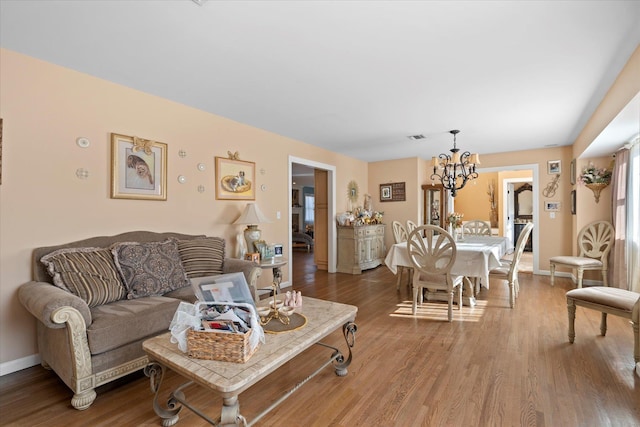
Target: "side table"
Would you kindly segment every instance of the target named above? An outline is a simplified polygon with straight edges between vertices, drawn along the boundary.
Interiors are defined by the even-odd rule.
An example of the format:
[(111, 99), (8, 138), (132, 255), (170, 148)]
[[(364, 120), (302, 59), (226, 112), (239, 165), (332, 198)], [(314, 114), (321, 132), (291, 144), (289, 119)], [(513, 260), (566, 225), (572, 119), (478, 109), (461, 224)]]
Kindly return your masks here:
[(267, 288), (263, 288), (258, 290), (270, 290), (276, 293), (280, 292), (280, 284), (282, 280), (282, 273), (281, 268), (287, 264), (287, 259), (281, 257), (273, 258), (260, 261), (260, 268), (265, 269), (271, 268), (273, 276), (272, 287), (271, 289)]

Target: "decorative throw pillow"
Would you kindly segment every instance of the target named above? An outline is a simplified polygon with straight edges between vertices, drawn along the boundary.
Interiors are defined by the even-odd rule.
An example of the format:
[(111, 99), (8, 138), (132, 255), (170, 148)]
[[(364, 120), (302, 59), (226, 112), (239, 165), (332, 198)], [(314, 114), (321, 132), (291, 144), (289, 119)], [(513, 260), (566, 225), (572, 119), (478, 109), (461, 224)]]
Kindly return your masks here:
[(112, 251), (116, 266), (128, 291), (127, 298), (132, 299), (148, 296), (159, 296), (176, 289), (190, 285), (180, 259), (176, 239), (169, 239), (162, 242), (152, 242), (144, 243), (134, 242), (120, 243), (113, 246)]
[(225, 248), (225, 240), (218, 237), (205, 237), (189, 240), (182, 240), (178, 241), (178, 248), (181, 260), (188, 278), (204, 277), (222, 274)]
[(55, 251), (42, 257), (41, 261), (46, 267), (48, 272), (52, 277), (55, 285), (81, 298), (91, 307), (102, 305), (125, 298), (127, 292), (121, 281), (109, 249), (101, 248), (70, 248)]

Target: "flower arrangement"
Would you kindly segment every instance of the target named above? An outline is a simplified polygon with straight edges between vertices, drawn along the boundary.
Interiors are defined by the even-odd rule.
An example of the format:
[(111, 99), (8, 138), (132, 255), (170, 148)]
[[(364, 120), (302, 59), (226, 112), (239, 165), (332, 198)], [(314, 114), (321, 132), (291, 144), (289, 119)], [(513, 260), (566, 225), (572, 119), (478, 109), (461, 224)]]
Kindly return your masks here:
[(451, 225), (453, 229), (455, 229), (462, 226), (462, 219), (464, 215), (464, 214), (460, 213), (452, 212), (450, 213), (449, 213), (446, 219), (446, 223), (447, 225)]
[(598, 168), (591, 163), (585, 167), (580, 175), (580, 182), (584, 184), (609, 184), (611, 179), (612, 174), (611, 170), (604, 168)]

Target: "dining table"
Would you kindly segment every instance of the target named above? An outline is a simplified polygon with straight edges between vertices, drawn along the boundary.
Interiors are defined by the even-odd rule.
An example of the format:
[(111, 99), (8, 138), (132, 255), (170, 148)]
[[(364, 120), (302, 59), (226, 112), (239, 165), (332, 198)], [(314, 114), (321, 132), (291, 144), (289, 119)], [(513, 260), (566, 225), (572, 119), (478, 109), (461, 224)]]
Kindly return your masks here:
[[(513, 243), (509, 238), (500, 236), (493, 236), (467, 235), (455, 242), (457, 251), (456, 257), (450, 273), (455, 276), (465, 276), (470, 279), (475, 279), (476, 286), (475, 293), (483, 286), (489, 289), (489, 271), (501, 265), (500, 259), (513, 250)], [(407, 249), (407, 241), (392, 245), (385, 258), (385, 264), (397, 277), (398, 286), (401, 278), (398, 272), (398, 266), (413, 267)], [(475, 305), (475, 295), (470, 295), (464, 300), (470, 305)]]

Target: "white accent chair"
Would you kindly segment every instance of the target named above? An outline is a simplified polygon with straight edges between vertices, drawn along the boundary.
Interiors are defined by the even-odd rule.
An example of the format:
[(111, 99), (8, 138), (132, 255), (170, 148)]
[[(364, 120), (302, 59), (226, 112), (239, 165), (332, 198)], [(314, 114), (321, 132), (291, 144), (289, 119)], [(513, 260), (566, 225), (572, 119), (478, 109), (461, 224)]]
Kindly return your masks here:
[(408, 235), (407, 246), (410, 259), (414, 267), (414, 271), (412, 283), (413, 294), (412, 315), (416, 314), (418, 304), (422, 305), (424, 288), (432, 291), (439, 290), (447, 292), (448, 300), (448, 321), (452, 322), (452, 308), (454, 296), (454, 291), (458, 291), (458, 308), (462, 309), (462, 299), (463, 281), (466, 279), (470, 289), (472, 284), (464, 276), (452, 276), (450, 272), (456, 258), (457, 250), (453, 237), (445, 230), (439, 227), (430, 225), (424, 225), (416, 228)]
[(417, 226), (418, 225), (414, 222), (410, 220), (407, 220), (406, 223), (406, 229), (408, 234), (412, 232)]
[(492, 231), (491, 226), (488, 222), (481, 220), (471, 220), (463, 224), (463, 235), (480, 235), (491, 236)]
[(608, 286), (607, 278), (608, 262), (608, 256), (614, 241), (614, 227), (609, 221), (595, 221), (585, 226), (580, 232), (577, 239), (579, 251), (579, 256), (555, 256), (550, 259), (550, 272), (551, 276), (550, 280), (551, 286), (554, 286), (554, 279), (556, 267), (561, 266), (569, 267), (577, 270), (577, 288), (582, 288), (583, 276), (585, 270), (600, 270), (602, 273), (603, 285)]
[[(402, 223), (398, 221), (394, 220), (392, 223), (393, 234), (395, 243), (402, 243), (407, 241), (408, 237), (407, 231)], [(397, 290), (399, 290), (401, 278), (404, 271), (406, 270), (408, 274), (408, 284), (410, 284), (412, 279), (413, 271), (411, 267), (402, 266), (398, 266), (398, 273), (399, 277), (397, 281)]]
[(527, 223), (518, 238), (514, 252), (513, 259), (509, 262), (504, 262), (501, 266), (491, 270), (489, 276), (492, 277), (507, 281), (509, 286), (509, 297), (510, 307), (513, 308), (515, 304), (515, 300), (518, 296), (519, 292), (519, 286), (518, 275), (519, 263), (525, 248), (527, 240), (534, 226), (534, 223)]

